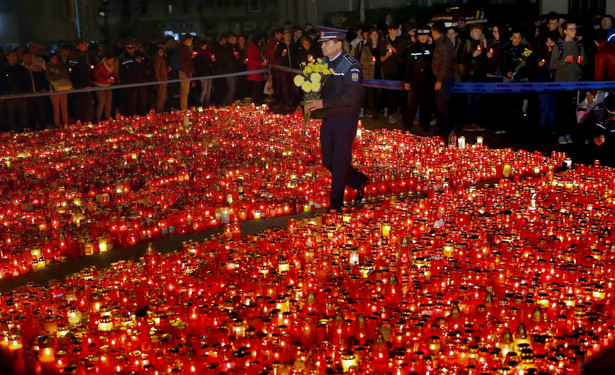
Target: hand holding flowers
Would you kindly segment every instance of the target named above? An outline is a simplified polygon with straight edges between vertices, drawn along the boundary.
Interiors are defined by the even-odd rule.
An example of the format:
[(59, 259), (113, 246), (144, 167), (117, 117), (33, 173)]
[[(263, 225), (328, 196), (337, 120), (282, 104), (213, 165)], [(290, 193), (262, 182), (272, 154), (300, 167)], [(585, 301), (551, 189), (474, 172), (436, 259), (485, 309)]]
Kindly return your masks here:
[(314, 59), (313, 57), (309, 57), (307, 63), (301, 63), (302, 72), (303, 73), (294, 77), (294, 84), (303, 91), (303, 99), (301, 104), (305, 106), (304, 115), (304, 127), (302, 136), (305, 136), (308, 122), (309, 122), (311, 115), (311, 111), (323, 108), (320, 90), (328, 77), (329, 76), (334, 73), (333, 69), (328, 67), (328, 63), (323, 63), (321, 59)]

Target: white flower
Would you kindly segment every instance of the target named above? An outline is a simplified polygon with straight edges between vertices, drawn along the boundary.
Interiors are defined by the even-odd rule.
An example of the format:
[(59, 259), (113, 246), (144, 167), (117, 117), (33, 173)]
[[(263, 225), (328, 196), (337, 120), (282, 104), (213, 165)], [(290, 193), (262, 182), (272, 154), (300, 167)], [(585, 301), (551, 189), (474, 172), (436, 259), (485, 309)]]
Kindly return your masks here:
[(312, 83), (309, 81), (304, 81), (301, 87), (303, 91), (307, 93), (312, 91)]
[(314, 82), (312, 85), (312, 91), (315, 92), (319, 92), (321, 88), (321, 83), (319, 82)]
[(297, 87), (301, 87), (302, 85), (305, 80), (303, 76), (301, 75), (296, 75), (294, 78), (294, 83)]
[(311, 82), (316, 83), (322, 82), (321, 81), (321, 75), (318, 73), (312, 73), (310, 77)]

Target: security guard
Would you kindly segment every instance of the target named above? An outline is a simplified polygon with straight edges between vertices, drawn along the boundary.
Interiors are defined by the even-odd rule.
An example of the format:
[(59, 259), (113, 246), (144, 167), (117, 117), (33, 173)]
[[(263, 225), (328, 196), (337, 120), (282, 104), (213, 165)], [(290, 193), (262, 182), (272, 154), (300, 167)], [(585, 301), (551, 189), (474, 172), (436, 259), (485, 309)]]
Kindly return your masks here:
[(403, 118), (404, 132), (411, 130), (417, 111), (420, 105), (419, 121), (421, 128), (426, 132), (430, 132), (430, 123), (435, 103), (434, 84), (435, 86), (435, 77), (431, 66), (433, 53), (433, 45), (428, 43), (429, 37), (431, 30), (427, 27), (417, 29), (417, 41), (408, 45), (403, 54), (405, 64), (404, 75), (404, 79), (406, 83), (406, 89), (409, 89), (407, 110)]
[(329, 210), (342, 211), (345, 187), (348, 186), (357, 191), (355, 205), (362, 201), (365, 187), (369, 181), (368, 177), (352, 166), (352, 146), (357, 130), (360, 108), (361, 86), (363, 77), (359, 61), (343, 51), (343, 42), (346, 31), (332, 28), (318, 27), (320, 34), (319, 42), (324, 56), (323, 63), (327, 63), (334, 72), (326, 81), (321, 91), (322, 99), (306, 101), (305, 111), (315, 111), (312, 116), (323, 119), (320, 131), (320, 139), (323, 165), (331, 172), (332, 176)]

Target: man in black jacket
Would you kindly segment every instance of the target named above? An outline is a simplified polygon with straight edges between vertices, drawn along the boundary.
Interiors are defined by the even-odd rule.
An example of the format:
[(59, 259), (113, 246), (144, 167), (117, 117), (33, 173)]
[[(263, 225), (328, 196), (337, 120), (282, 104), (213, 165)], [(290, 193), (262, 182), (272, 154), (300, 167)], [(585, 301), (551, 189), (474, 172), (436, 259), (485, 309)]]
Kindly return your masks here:
[(346, 185), (357, 191), (354, 204), (360, 203), (363, 199), (365, 185), (369, 182), (369, 178), (351, 165), (352, 159), (352, 146), (357, 130), (360, 106), (361, 86), (363, 77), (360, 63), (350, 55), (343, 51), (343, 42), (346, 31), (330, 28), (320, 27), (321, 36), (319, 41), (324, 57), (323, 62), (334, 70), (334, 74), (327, 79), (322, 89), (322, 99), (306, 101), (305, 111), (316, 111), (315, 116), (323, 119), (320, 131), (321, 148), (323, 165), (331, 172), (332, 176), (329, 210), (340, 212), (343, 206), (344, 192)]
[(455, 79), (456, 65), (456, 58), (455, 49), (451, 40), (447, 37), (444, 23), (440, 21), (432, 24), (432, 36), (435, 42), (434, 54), (432, 61), (432, 67), (436, 81), (434, 87), (436, 94), (436, 106), (438, 110), (439, 117), (438, 122), (439, 130), (442, 136), (448, 136), (448, 134), (453, 128), (450, 117), (450, 105), (451, 89)]
[[(82, 89), (92, 86), (94, 64), (93, 60), (88, 52), (88, 48), (89, 42), (83, 38), (77, 41), (76, 49), (71, 52), (68, 59), (69, 77), (75, 89)], [(74, 114), (76, 119), (80, 120), (84, 123), (93, 121), (93, 99), (90, 92), (82, 92), (74, 94)]]
[[(3, 76), (4, 95), (32, 93), (32, 86), (29, 73), (25, 67), (20, 64), (17, 53), (13, 51), (7, 55), (7, 65), (3, 72)], [(28, 101), (24, 99), (7, 99), (5, 103), (7, 115), (7, 122), (4, 127), (7, 130), (23, 131), (27, 127), (28, 121)], [(16, 122), (15, 115), (19, 113), (19, 122)]]
[(425, 132), (430, 132), (430, 123), (434, 105), (434, 88), (435, 80), (431, 66), (433, 54), (433, 46), (428, 43), (430, 31), (428, 27), (417, 29), (417, 41), (409, 45), (402, 54), (405, 60), (404, 79), (407, 83), (409, 91), (408, 96), (408, 109), (403, 117), (404, 131), (410, 132), (417, 112), (420, 105), (419, 121), (420, 125)]
[[(149, 69), (149, 61), (145, 55), (136, 50), (136, 41), (132, 40), (125, 44), (125, 51), (119, 56), (119, 79), (121, 84), (133, 84), (144, 83), (148, 81)], [(125, 111), (127, 115), (144, 115), (147, 113), (149, 100), (147, 95), (148, 91), (148, 86), (139, 86), (125, 89), (125, 100), (128, 105), (127, 111)]]

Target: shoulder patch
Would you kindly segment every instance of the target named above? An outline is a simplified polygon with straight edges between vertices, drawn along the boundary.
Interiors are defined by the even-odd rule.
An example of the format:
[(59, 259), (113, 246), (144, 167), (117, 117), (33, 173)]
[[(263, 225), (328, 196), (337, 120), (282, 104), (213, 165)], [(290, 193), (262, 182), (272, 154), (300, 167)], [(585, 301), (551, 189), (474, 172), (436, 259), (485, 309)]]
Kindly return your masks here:
[(349, 54), (345, 54), (344, 57), (349, 63), (353, 64), (357, 62), (357, 60), (350, 55)]
[(359, 73), (353, 72), (351, 76), (353, 82), (358, 82), (359, 78)]

